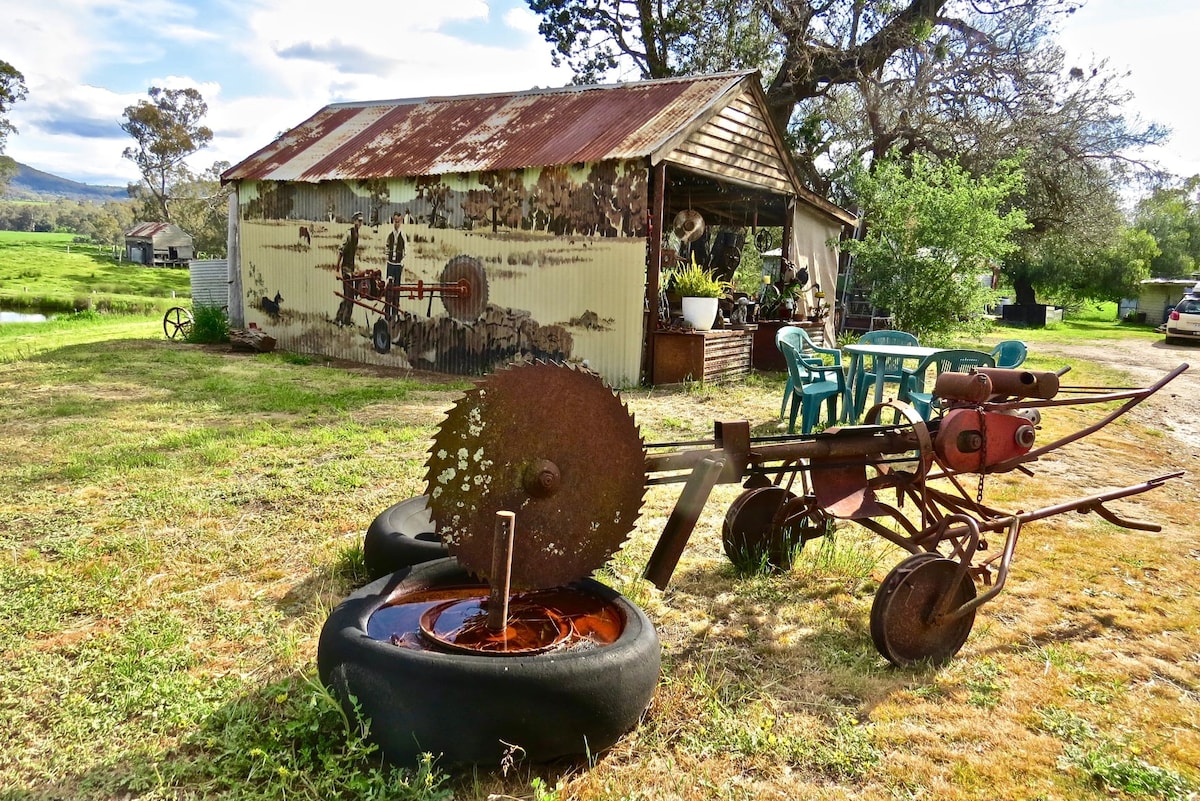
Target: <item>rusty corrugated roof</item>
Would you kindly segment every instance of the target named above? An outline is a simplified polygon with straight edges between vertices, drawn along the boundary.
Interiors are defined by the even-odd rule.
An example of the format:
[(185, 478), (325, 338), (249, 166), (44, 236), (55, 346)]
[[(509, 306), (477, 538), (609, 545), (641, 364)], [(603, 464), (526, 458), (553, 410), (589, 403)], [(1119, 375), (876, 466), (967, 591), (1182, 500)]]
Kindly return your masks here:
[(244, 179), (313, 182), (477, 172), (645, 157), (718, 104), (755, 73), (740, 72), (603, 86), (569, 87), (512, 93), (332, 104), (223, 174), (223, 181)]
[(142, 238), (152, 238), (172, 227), (172, 223), (162, 222), (145, 222), (137, 225), (125, 232), (125, 237)]

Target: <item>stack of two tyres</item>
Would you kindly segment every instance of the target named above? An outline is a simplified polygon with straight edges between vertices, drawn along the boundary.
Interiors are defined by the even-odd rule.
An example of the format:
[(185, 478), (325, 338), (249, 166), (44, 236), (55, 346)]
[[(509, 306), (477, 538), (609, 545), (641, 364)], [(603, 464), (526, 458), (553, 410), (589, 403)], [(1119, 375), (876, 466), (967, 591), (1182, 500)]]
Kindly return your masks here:
[(369, 527), (364, 544), (364, 559), (373, 580), (336, 607), (322, 629), (317, 656), (319, 675), (348, 713), (370, 720), (370, 736), (388, 762), (410, 767), (425, 751), (436, 755), (440, 765), (498, 764), (516, 745), (527, 762), (543, 762), (567, 756), (593, 755), (610, 747), (639, 721), (653, 695), (659, 676), (661, 648), (654, 626), (641, 610), (614, 590), (588, 578), (570, 586), (599, 600), (621, 615), (623, 627), (616, 641), (605, 645), (519, 655), (495, 656), (402, 647), (367, 636), (370, 617), (384, 605), (440, 587), (461, 587), (479, 582), (450, 557), (434, 532), (425, 495), (389, 506)]

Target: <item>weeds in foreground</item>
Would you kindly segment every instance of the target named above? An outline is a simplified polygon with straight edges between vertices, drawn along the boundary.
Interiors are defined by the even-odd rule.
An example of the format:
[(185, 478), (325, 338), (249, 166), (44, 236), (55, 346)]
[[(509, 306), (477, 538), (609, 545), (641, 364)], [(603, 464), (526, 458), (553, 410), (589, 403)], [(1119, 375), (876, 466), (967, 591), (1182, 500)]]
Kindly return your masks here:
[(1110, 792), (1167, 799), (1191, 799), (1200, 788), (1178, 773), (1150, 764), (1139, 756), (1145, 750), (1143, 746), (1128, 738), (1120, 742), (1101, 735), (1094, 726), (1079, 716), (1057, 707), (1048, 707), (1038, 711), (1040, 728), (1064, 741), (1064, 752), (1058, 763), (1063, 769), (1078, 771)]

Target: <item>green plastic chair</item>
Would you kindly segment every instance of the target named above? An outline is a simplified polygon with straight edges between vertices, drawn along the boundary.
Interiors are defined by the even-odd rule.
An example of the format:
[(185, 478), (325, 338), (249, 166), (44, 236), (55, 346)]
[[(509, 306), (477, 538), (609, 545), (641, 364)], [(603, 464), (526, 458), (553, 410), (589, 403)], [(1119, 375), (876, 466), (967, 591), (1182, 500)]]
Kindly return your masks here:
[(805, 360), (799, 350), (786, 341), (778, 343), (788, 365), (789, 379), (793, 387), (790, 399), (791, 406), (788, 429), (789, 434), (794, 434), (798, 412), (801, 420), (801, 434), (811, 433), (816, 424), (822, 402), (826, 404), (826, 415), (827, 425), (833, 425), (836, 419), (836, 405), (839, 397), (843, 397), (843, 410), (848, 397), (844, 374), (840, 366), (816, 366)]
[[(821, 367), (825, 365), (823, 354), (831, 357), (835, 366), (842, 370), (841, 351), (835, 348), (828, 348), (816, 345), (812, 340), (806, 330), (798, 326), (782, 326), (775, 335), (775, 344), (782, 354), (784, 342), (800, 352), (802, 360), (815, 367)], [(788, 404), (794, 389), (792, 377), (790, 371), (781, 402), (780, 419), (784, 418)]]
[(921, 360), (905, 380), (901, 388), (899, 400), (909, 403), (921, 414), (922, 418), (928, 420), (932, 412), (934, 402), (932, 392), (925, 391), (925, 375), (931, 366), (935, 368), (935, 374), (939, 375), (944, 372), (966, 372), (973, 367), (995, 367), (995, 361), (990, 354), (971, 350), (947, 350), (936, 353)]
[(990, 352), (995, 362), (995, 366), (999, 368), (1015, 368), (1021, 365), (1026, 360), (1028, 351), (1026, 344), (1019, 340), (1005, 340), (997, 344)]
[[(903, 360), (884, 357), (865, 357), (858, 362), (859, 367), (851, 382), (854, 388), (854, 409), (855, 419), (860, 418), (864, 410), (867, 396), (872, 391), (879, 372), (883, 372), (885, 383), (893, 383), (901, 387), (905, 378), (912, 373), (903, 369)], [(916, 346), (920, 343), (915, 335), (903, 331), (886, 329), (868, 332), (858, 339), (858, 344), (895, 345)]]

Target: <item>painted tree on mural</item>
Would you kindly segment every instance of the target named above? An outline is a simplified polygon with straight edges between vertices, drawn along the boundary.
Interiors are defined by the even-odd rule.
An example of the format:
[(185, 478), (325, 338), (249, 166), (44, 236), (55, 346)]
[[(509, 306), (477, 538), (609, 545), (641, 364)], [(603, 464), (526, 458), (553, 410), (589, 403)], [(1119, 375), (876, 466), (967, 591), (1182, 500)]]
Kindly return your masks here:
[(648, 200), (646, 172), (638, 163), (627, 162), (614, 185), (614, 199), (617, 209), (624, 211), (621, 227), (622, 234), (641, 237), (646, 235), (647, 202)]
[(495, 211), (494, 224), (504, 225), (511, 228), (520, 228), (525, 215), (525, 207), (529, 194), (525, 188), (523, 171), (505, 171), (482, 174), (479, 182), (489, 189), (492, 207)]
[(490, 223), (492, 204), (492, 193), (485, 189), (469, 189), (462, 203), (461, 207), (467, 220), (471, 223), (472, 228), (480, 227), (485, 223)]
[(367, 193), (370, 204), (369, 224), (373, 226), (379, 226), (386, 216), (381, 213), (390, 200), (389, 182), (385, 179), (377, 178), (357, 180), (358, 187)]
[(534, 218), (534, 226), (556, 235), (562, 235), (568, 231), (571, 221), (571, 209), (572, 193), (576, 188), (565, 165), (545, 167), (541, 171), (532, 198), (531, 214)]
[(446, 210), (451, 194), (450, 187), (443, 183), (441, 176), (421, 176), (416, 179), (417, 191), (417, 198), (426, 201), (429, 207), (427, 223), (431, 228), (444, 228), (447, 224)]
[(249, 219), (286, 219), (294, 208), (295, 196), (295, 186), (292, 182), (276, 181), (263, 181), (258, 184), (258, 196), (247, 203), (244, 216)]

